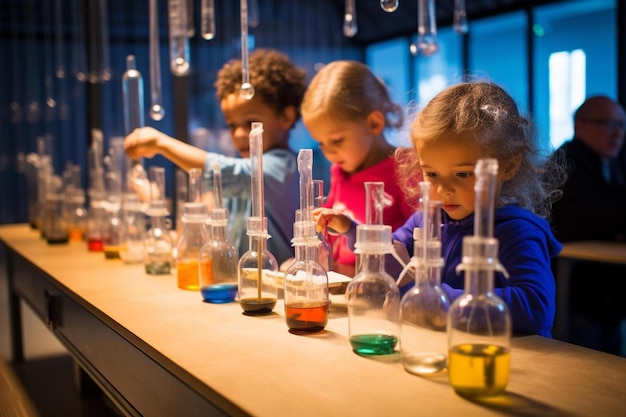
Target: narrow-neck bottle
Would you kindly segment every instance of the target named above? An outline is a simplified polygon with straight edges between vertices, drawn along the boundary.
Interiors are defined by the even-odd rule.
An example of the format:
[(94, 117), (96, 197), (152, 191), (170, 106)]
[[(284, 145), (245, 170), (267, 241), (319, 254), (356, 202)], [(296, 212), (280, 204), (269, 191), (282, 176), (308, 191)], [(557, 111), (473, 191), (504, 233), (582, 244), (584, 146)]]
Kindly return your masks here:
[(391, 226), (363, 224), (357, 227), (357, 240), (355, 252), (359, 258), (359, 270), (347, 287), (346, 291), (349, 325), (349, 338), (351, 346), (356, 353), (367, 355), (381, 355), (392, 354), (398, 341), (400, 332), (399, 319), (399, 291), (393, 278), (384, 269), (384, 258), (393, 248), (391, 242)]
[(227, 236), (228, 210), (221, 208), (213, 208), (211, 212), (209, 223), (211, 227), (209, 242), (202, 247), (199, 258), (200, 266), (200, 289), (203, 300), (207, 302), (220, 304), (234, 301), (237, 294), (237, 276), (239, 256), (236, 248), (230, 241)]
[(208, 214), (206, 205), (203, 203), (185, 203), (182, 219), (183, 225), (183, 231), (176, 245), (176, 259), (177, 281), (178, 288), (189, 290), (200, 290), (199, 275), (199, 262), (200, 252), (202, 248), (209, 240), (209, 236), (207, 230)]
[(173, 245), (172, 240), (170, 235), (171, 223), (167, 217), (168, 212), (165, 206), (165, 201), (161, 202), (152, 202), (152, 207), (148, 210), (147, 214), (150, 220), (150, 227), (146, 233), (144, 244), (145, 251), (144, 262), (146, 273), (156, 275), (169, 274), (173, 265), (173, 257), (172, 253)]

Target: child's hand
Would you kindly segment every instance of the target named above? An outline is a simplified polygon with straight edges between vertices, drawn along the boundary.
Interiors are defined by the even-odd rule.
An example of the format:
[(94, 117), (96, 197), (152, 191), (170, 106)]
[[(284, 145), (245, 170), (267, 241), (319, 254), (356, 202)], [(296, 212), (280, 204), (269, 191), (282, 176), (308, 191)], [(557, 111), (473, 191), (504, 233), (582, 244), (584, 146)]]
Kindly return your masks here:
[(312, 211), (313, 218), (316, 223), (316, 227), (317, 231), (323, 231), (327, 228), (331, 229), (335, 232), (340, 234), (345, 233), (350, 229), (351, 223), (351, 219), (347, 216), (334, 209), (326, 208), (317, 208)]
[(138, 159), (142, 157), (152, 158), (159, 152), (158, 145), (158, 141), (164, 135), (156, 129), (149, 127), (145, 127), (136, 129), (128, 135), (126, 137), (124, 141), (124, 148), (128, 156), (132, 159)]

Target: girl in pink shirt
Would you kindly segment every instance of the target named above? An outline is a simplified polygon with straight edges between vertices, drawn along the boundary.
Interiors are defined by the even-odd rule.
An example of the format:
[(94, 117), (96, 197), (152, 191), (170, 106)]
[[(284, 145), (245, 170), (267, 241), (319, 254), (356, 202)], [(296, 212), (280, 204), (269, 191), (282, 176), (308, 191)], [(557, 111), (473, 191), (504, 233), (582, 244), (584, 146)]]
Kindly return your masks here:
[[(335, 61), (323, 67), (312, 80), (305, 94), (301, 108), (303, 122), (324, 155), (331, 163), (330, 189), (326, 206), (348, 216), (359, 223), (364, 223), (366, 198), (364, 182), (385, 182), (384, 190), (389, 203), (383, 212), (383, 222), (394, 230), (405, 222), (413, 212), (398, 184), (396, 167), (393, 156), (395, 148), (387, 142), (384, 133), (387, 128), (401, 128), (403, 121), (403, 109), (391, 100), (385, 84), (364, 64), (356, 61)], [(333, 234), (330, 238), (333, 249), (333, 269), (350, 276), (354, 275), (355, 255), (349, 247), (344, 236)]]

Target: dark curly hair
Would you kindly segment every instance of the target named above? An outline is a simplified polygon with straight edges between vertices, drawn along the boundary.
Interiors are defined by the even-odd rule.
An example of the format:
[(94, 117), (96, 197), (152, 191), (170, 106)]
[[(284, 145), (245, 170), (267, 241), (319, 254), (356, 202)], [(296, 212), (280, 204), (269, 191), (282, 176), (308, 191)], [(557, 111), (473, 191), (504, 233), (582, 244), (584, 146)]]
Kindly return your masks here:
[[(301, 118), (300, 107), (306, 88), (306, 73), (294, 65), (286, 55), (278, 51), (269, 49), (256, 49), (249, 56), (248, 69), (250, 82), (254, 87), (256, 96), (260, 97), (267, 105), (279, 112), (290, 106), (295, 107), (297, 116), (293, 124)], [(217, 98), (221, 101), (229, 95), (239, 92), (242, 82), (242, 63), (240, 59), (231, 59), (218, 71), (217, 78), (214, 84)]]

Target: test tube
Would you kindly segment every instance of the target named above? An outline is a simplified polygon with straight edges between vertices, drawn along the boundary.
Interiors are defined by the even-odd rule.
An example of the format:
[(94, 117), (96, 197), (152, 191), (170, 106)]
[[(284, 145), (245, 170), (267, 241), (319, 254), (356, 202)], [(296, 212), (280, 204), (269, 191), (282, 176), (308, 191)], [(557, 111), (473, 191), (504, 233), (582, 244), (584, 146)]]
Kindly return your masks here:
[(312, 168), (313, 154), (311, 149), (301, 149), (298, 154), (297, 162), (298, 164), (298, 169), (300, 177), (300, 208), (304, 219), (309, 220), (311, 216), (310, 213), (314, 203), (313, 194)]
[(485, 238), (489, 238), (493, 237), (493, 232), (496, 179), (498, 168), (498, 161), (495, 159), (481, 159), (476, 163), (475, 172), (476, 177), (474, 189), (475, 193), (475, 213), (474, 236)]
[(355, 36), (358, 30), (357, 24), (356, 13), (355, 0), (345, 0), (345, 8), (343, 28), (343, 32), (346, 37), (351, 37)]
[(214, 0), (201, 0), (201, 34), (204, 40), (210, 40), (214, 38), (215, 34), (215, 15)]
[(438, 50), (437, 40), (436, 19), (434, 0), (418, 0), (418, 35), (417, 42), (411, 45), (411, 54), (416, 55), (420, 52), (425, 56), (430, 56)]
[(387, 12), (393, 12), (397, 9), (399, 4), (399, 0), (380, 0), (380, 5), (383, 10)]
[(131, 54), (126, 57), (127, 68), (122, 77), (123, 102), (124, 120), (124, 125), (125, 133), (128, 134), (137, 128), (145, 126), (144, 118), (143, 97), (143, 81), (141, 73), (137, 70), (136, 65), (135, 56)]
[(384, 187), (384, 182), (365, 182), (364, 184), (366, 192), (366, 224), (373, 225), (383, 225), (383, 211), (385, 206)]
[(250, 27), (257, 27), (259, 22), (259, 11), (258, 0), (249, 0), (248, 9), (248, 23)]
[(187, 37), (192, 39), (195, 34), (194, 17), (194, 0), (187, 0), (186, 6), (187, 26)]
[(158, 25), (158, 0), (150, 0), (149, 43), (150, 77), (150, 95), (151, 99), (150, 110), (150, 116), (153, 120), (158, 121), (162, 120), (164, 116), (164, 110), (162, 102), (161, 74), (159, 32)]
[(198, 168), (191, 168), (188, 173), (189, 177), (189, 202), (196, 203), (202, 203), (202, 182), (201, 184), (202, 176), (202, 169)]
[(455, 0), (454, 6), (453, 25), (453, 29), (456, 33), (461, 34), (467, 34), (469, 29), (468, 24), (465, 0)]
[(253, 122), (251, 126), (250, 139), (250, 161), (251, 167), (252, 213), (252, 217), (262, 218), (265, 217), (264, 212), (264, 207), (263, 172), (262, 160), (263, 142), (262, 138), (263, 130), (263, 124), (260, 122)]
[(189, 46), (187, 34), (187, 7), (186, 0), (168, 0), (169, 41), (170, 55), (170, 69), (173, 74), (177, 76), (183, 76), (187, 74), (189, 70)]
[(220, 164), (216, 162), (212, 164), (213, 177), (214, 189), (214, 209), (223, 209), (222, 181), (221, 174), (221, 168)]
[(240, 0), (241, 10), (241, 37), (242, 69), (242, 82), (240, 90), (240, 95), (245, 98), (252, 99), (255, 93), (254, 86), (250, 83), (249, 76), (248, 46), (248, 17), (247, 0)]

